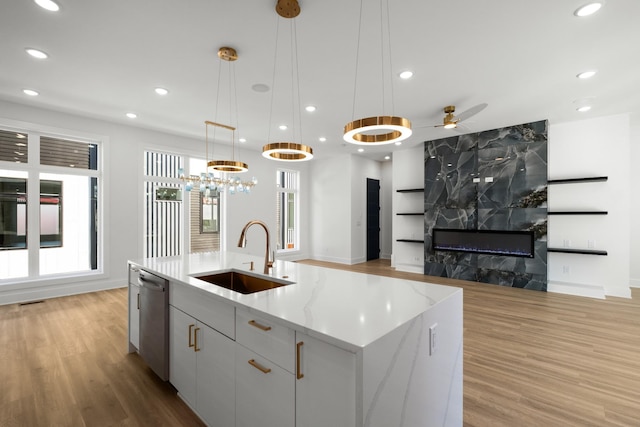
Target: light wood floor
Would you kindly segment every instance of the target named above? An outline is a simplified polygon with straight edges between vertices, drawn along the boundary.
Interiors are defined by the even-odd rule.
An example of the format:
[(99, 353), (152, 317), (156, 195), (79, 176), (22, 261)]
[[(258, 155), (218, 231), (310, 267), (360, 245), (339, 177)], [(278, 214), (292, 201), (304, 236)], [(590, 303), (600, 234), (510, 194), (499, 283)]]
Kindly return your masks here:
[[(633, 299), (598, 300), (429, 277), (418, 274), (398, 272), (390, 268), (388, 261), (380, 260), (352, 266), (311, 261), (305, 263), (381, 275), (464, 287), (464, 426), (599, 426), (640, 426), (640, 289), (633, 289)], [(27, 426), (196, 426), (202, 425), (175, 393), (171, 386), (160, 381), (136, 354), (127, 354), (127, 293), (125, 288), (89, 294), (53, 299), (38, 304), (0, 306), (0, 427)]]

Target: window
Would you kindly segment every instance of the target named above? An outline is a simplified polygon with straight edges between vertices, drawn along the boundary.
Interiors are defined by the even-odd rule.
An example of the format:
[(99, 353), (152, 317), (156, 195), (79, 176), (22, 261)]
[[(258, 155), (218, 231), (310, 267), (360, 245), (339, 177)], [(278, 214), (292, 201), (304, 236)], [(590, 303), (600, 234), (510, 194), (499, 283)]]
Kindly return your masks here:
[(299, 177), (297, 171), (277, 170), (277, 202), (276, 206), (277, 226), (276, 234), (277, 236), (277, 250), (284, 251), (299, 250), (298, 215), (298, 197)]
[(183, 191), (183, 184), (179, 178), (179, 171), (184, 168), (188, 175), (199, 175), (208, 169), (204, 160), (166, 153), (147, 151), (145, 155), (144, 168), (145, 181), (144, 226), (144, 257), (175, 256), (183, 253), (183, 249), (191, 253), (215, 251), (220, 249), (221, 212), (220, 194), (215, 190), (194, 188), (191, 192)]
[(99, 142), (89, 140), (60, 138), (30, 130), (11, 131), (3, 129), (0, 133), (0, 278), (29, 280), (51, 275), (97, 271), (100, 267), (99, 233), (100, 229), (99, 200), (99, 181), (101, 177), (98, 160)]

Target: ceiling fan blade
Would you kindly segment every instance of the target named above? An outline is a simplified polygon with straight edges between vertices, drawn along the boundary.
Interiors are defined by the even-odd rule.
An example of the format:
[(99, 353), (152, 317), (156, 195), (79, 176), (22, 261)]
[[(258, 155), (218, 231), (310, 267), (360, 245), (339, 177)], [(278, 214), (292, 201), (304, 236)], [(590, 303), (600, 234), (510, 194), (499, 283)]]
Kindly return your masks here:
[(464, 111), (457, 116), (458, 121), (462, 121), (467, 119), (480, 112), (485, 109), (488, 105), (487, 103), (481, 103)]

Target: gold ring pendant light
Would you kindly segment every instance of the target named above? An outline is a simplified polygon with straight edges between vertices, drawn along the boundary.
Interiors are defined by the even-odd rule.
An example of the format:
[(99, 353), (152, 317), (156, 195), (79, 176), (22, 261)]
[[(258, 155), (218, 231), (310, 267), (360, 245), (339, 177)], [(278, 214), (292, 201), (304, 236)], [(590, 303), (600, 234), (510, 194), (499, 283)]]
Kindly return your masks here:
[[(306, 161), (313, 159), (313, 152), (312, 148), (301, 143), (289, 142), (275, 142), (264, 145), (262, 154), (265, 158), (282, 161)], [(297, 17), (301, 11), (297, 0), (278, 0), (275, 8), (278, 15), (284, 18), (291, 19)], [(292, 68), (295, 68), (296, 81), (292, 81), (292, 86), (298, 85), (297, 93), (298, 95), (298, 111), (300, 106), (299, 97), (299, 82), (297, 60), (297, 41), (295, 27), (295, 23), (292, 22), (291, 29), (291, 35), (294, 48), (291, 56)], [(295, 110), (295, 103), (292, 101), (292, 114)], [(272, 94), (271, 109), (273, 109), (273, 89)], [(277, 45), (278, 41), (276, 38), (276, 57), (277, 55)], [(274, 69), (274, 87), (275, 85), (275, 67)], [(271, 127), (271, 116), (268, 123)], [(292, 87), (292, 94), (295, 92)], [(275, 63), (277, 58), (273, 58)]]
[[(235, 160), (235, 132), (236, 128), (231, 126), (226, 125), (210, 121), (205, 121), (206, 129), (207, 148), (208, 146), (208, 127), (211, 126), (223, 128), (231, 131), (232, 133), (231, 143), (232, 147), (232, 160), (212, 160), (207, 162), (208, 167), (215, 171), (230, 173), (240, 173), (248, 171), (248, 164)], [(230, 63), (237, 60), (238, 56), (235, 49), (228, 47), (221, 47), (218, 52), (218, 57), (222, 60)], [(220, 90), (218, 80), (218, 98)], [(231, 75), (229, 77), (231, 81)]]
[[(345, 125), (343, 139), (347, 142), (359, 145), (381, 145), (399, 142), (406, 139), (412, 135), (411, 121), (405, 118), (391, 115), (381, 115), (354, 120)], [(362, 33), (362, 6), (363, 2), (361, 2), (358, 34), (358, 42), (356, 58), (355, 77), (356, 83), (354, 87), (353, 110), (355, 114), (355, 106), (358, 72), (360, 44), (360, 37)], [(389, 61), (389, 75), (391, 75), (391, 48), (388, 9), (388, 0), (387, 1), (386, 15), (388, 35), (387, 35), (389, 47), (387, 54)], [(381, 4), (380, 29), (381, 35), (383, 31), (383, 9), (382, 4), (383, 0), (380, 0)], [(382, 80), (382, 103), (384, 109), (384, 67), (383, 65)], [(390, 82), (391, 96), (391, 102), (393, 105), (393, 81)], [(380, 59), (384, 63), (384, 57)]]

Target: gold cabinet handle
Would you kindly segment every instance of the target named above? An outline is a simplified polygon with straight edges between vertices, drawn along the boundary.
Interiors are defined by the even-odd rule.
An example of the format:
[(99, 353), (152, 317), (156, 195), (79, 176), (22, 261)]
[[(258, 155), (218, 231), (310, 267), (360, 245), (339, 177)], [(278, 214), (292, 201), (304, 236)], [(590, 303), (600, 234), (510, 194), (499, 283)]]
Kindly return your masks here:
[(201, 350), (202, 349), (198, 348), (197, 332), (201, 329), (199, 328), (195, 328), (194, 331), (194, 351), (197, 352)]
[(304, 377), (304, 375), (301, 371), (301, 349), (304, 343), (301, 341), (296, 344), (296, 379), (300, 379)]
[(266, 326), (259, 323), (254, 320), (251, 320), (247, 323), (250, 325), (262, 330), (263, 331), (268, 331), (272, 329), (270, 326)]
[(137, 309), (140, 310), (140, 293), (138, 293), (137, 296)]
[(262, 372), (266, 374), (270, 373), (271, 371), (271, 369), (270, 368), (266, 368), (261, 365), (258, 363), (253, 359), (252, 359), (248, 361), (249, 364)]
[(192, 341), (193, 329), (195, 326), (195, 324), (190, 324), (189, 327), (189, 348), (194, 347), (194, 343)]

